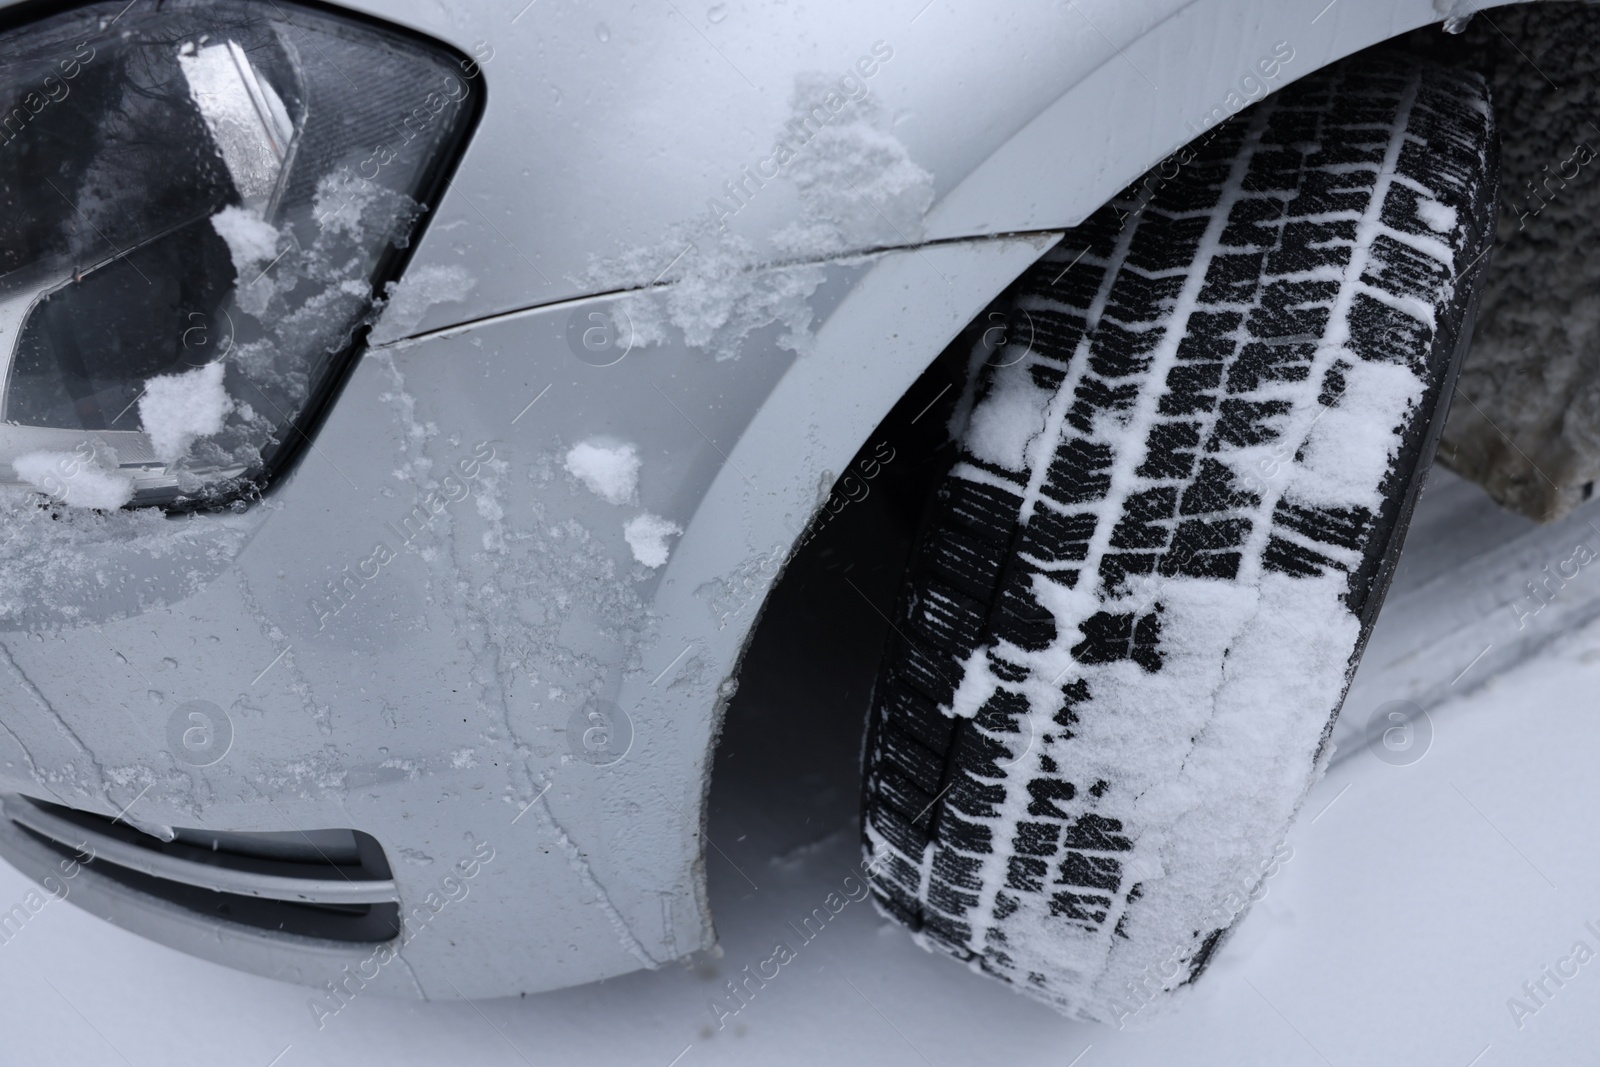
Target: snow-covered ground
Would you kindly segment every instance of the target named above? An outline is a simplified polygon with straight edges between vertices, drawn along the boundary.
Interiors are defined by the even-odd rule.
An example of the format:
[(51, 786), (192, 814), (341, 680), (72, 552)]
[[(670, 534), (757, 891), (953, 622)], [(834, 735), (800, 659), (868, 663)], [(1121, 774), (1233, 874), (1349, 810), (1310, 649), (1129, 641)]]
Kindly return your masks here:
[[(0, 1065), (53, 1063), (278, 1065), (327, 1064), (803, 1064), (1075, 1064), (1438, 1064), (1453, 1067), (1594, 1062), (1600, 1034), (1600, 860), (1589, 834), (1600, 808), (1600, 718), (1593, 714), (1600, 675), (1600, 582), (1575, 547), (1600, 538), (1597, 501), (1551, 529), (1499, 514), (1473, 487), (1437, 472), (1421, 506), (1399, 575), (1337, 733), (1341, 751), (1290, 835), (1291, 854), (1180, 1014), (1139, 1033), (1070, 1022), (945, 958), (927, 954), (864, 903), (847, 902), (806, 942), (794, 929), (835, 891), (845, 898), (858, 858), (855, 795), (860, 726), (884, 623), (861, 599), (886, 607), (894, 593), (894, 547), (842, 569), (821, 553), (785, 578), (750, 657), (718, 756), (707, 862), (723, 957), (557, 993), (478, 1003), (420, 1004), (361, 998), (318, 1028), (303, 989), (233, 972), (138, 939), (65, 904), (49, 904), (0, 947)], [(707, 1002), (747, 963), (754, 972), (781, 939), (795, 954), (720, 1030)], [(1368, 718), (1392, 699), (1429, 709), (1385, 761), (1366, 744)], [(844, 512), (836, 536), (871, 538), (883, 518), (869, 501)], [(0, 864), (0, 906), (22, 900), (31, 883)], [(1543, 608), (1524, 584), (1567, 573)]]

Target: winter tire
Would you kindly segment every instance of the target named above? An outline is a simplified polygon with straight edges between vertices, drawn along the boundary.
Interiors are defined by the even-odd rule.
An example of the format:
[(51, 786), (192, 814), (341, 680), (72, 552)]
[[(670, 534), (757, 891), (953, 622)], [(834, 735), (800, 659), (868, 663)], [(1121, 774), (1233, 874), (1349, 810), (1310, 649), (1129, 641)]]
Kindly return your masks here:
[(1395, 53), (1363, 54), (1302, 81), (1223, 124), (1126, 192), (1071, 233), (1012, 290), (1003, 349), (984, 350), (955, 466), (943, 481), (918, 534), (874, 693), (865, 752), (863, 836), (877, 902), (922, 940), (1070, 1014), (1120, 1024), (1151, 1015), (1200, 974), (1279, 861), (1290, 819), (1329, 758), (1328, 733), (1381, 600), (1446, 409), (1492, 227), (1497, 163), (1488, 94), (1479, 76)]

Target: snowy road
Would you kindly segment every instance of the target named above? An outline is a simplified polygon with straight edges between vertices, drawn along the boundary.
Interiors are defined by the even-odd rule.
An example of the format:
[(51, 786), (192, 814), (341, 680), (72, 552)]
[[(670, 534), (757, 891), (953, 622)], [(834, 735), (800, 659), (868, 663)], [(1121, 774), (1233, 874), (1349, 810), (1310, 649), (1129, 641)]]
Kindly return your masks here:
[[(67, 905), (50, 903), (0, 947), (0, 1066), (62, 1062), (130, 1065), (567, 1064), (698, 1067), (711, 1064), (1108, 1065), (1119, 1064), (1436, 1064), (1452, 1067), (1593, 1062), (1600, 1025), (1600, 871), (1590, 830), (1600, 809), (1599, 624), (1576, 625), (1534, 657), (1431, 709), (1432, 739), (1422, 759), (1398, 766), (1357, 748), (1366, 716), (1384, 700), (1423, 692), (1428, 658), (1470, 660), (1476, 648), (1426, 637), (1470, 626), (1456, 617), (1505, 575), (1493, 548), (1532, 529), (1501, 519), (1441, 476), (1423, 500), (1401, 577), (1370, 661), (1340, 728), (1341, 757), (1312, 795), (1289, 840), (1294, 850), (1181, 1014), (1140, 1033), (1071, 1023), (942, 957), (926, 954), (864, 903), (847, 902), (807, 941), (795, 929), (834, 892), (847, 895), (857, 855), (854, 788), (862, 709), (884, 623), (860, 598), (886, 605), (893, 594), (893, 565), (860, 563), (847, 576), (821, 562), (786, 579), (748, 662), (718, 758), (708, 865), (724, 957), (554, 994), (476, 1003), (415, 1004), (360, 998), (319, 1028), (302, 989), (234, 972), (138, 939)], [(708, 1003), (741, 968), (771, 959), (780, 939), (794, 955), (720, 1030)], [(0, 864), (0, 907), (21, 900), (32, 884)], [(1569, 621), (1580, 617), (1587, 571), (1553, 602)], [(865, 505), (851, 519), (858, 537), (875, 518)], [(1440, 665), (1446, 689), (1458, 663)], [(1411, 638), (1421, 653), (1395, 653)]]

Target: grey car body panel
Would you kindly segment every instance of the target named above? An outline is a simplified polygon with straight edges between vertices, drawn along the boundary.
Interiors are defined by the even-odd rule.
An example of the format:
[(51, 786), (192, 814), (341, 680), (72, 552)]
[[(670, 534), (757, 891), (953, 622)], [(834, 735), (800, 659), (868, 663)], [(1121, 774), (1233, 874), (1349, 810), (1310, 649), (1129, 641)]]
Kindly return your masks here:
[[(464, 300), (436, 305), (408, 336), (367, 352), (299, 466), (258, 507), (140, 524), (122, 515), (103, 538), (57, 547), (82, 566), (0, 624), (0, 788), (152, 824), (236, 830), (353, 827), (383, 843), (415, 935), (363, 988), (420, 997), (489, 996), (562, 987), (664, 963), (714, 943), (700, 834), (712, 745), (746, 640), (783, 559), (842, 469), (935, 355), (1067, 227), (1185, 140), (1277, 41), (1294, 46), (1281, 81), (1442, 15), (1428, 1), (1275, 3), (1235, 1), (1045, 4), (1023, 10), (795, 8), (732, 5), (718, 24), (620, 4), (450, 9), (412, 2), (348, 4), (483, 55), (484, 119), (409, 268), (465, 265), (477, 283)], [(934, 176), (935, 201), (911, 247), (833, 258), (809, 302), (815, 321), (802, 356), (777, 344), (778, 326), (755, 331), (732, 361), (669, 339), (602, 368), (576, 358), (568, 323), (613, 301), (604, 291), (652, 281), (591, 272), (593, 257), (670, 245), (728, 177), (765, 153), (799, 74), (843, 72), (880, 39), (896, 51), (870, 83), (912, 159)], [(83, 870), (71, 893), (98, 914), (186, 951), (276, 977), (319, 986), (370, 960), (373, 951), (208, 923)], [(608, 504), (563, 471), (565, 449), (589, 438), (633, 443), (642, 462), (636, 502)], [(188, 701), (215, 704), (232, 738), (225, 756), (203, 768), (178, 758), (169, 731)], [(774, 180), (729, 222), (759, 247), (794, 215), (797, 194)], [(636, 563), (622, 526), (645, 511), (678, 525), (665, 566)], [(620, 709), (632, 730), (596, 755), (580, 743), (589, 708)], [(9, 826), (0, 828), (0, 853), (38, 878), (53, 855)], [(343, 583), (346, 606), (330, 611), (329, 583)]]
[[(1071, 226), (1214, 119), (1247, 75), (1274, 89), (1344, 55), (1442, 17), (1432, 0), (1341, 0), (1319, 17), (1328, 0), (1089, 0), (973, 6), (919, 0), (903, 5), (720, 5), (727, 17), (711, 24), (696, 7), (537, 3), (515, 19), (490, 4), (458, 10), (371, 1), (349, 5), (451, 42), (469, 54), (483, 54), (490, 108), (412, 267), (492, 261), (463, 303), (436, 307), (422, 323), (422, 329), (651, 280), (594, 267), (623, 252), (648, 248), (658, 271), (684, 246), (671, 241), (681, 227), (704, 236), (708, 202), (768, 155), (799, 101), (813, 102), (796, 80), (807, 73), (839, 79), (880, 41), (894, 52), (864, 84), (913, 160), (933, 175), (934, 200), (923, 233), (930, 240)], [(761, 250), (798, 215), (801, 200), (792, 184), (779, 179), (758, 190), (726, 225)], [(1275, 79), (1262, 80), (1256, 65), (1283, 41), (1296, 53)]]

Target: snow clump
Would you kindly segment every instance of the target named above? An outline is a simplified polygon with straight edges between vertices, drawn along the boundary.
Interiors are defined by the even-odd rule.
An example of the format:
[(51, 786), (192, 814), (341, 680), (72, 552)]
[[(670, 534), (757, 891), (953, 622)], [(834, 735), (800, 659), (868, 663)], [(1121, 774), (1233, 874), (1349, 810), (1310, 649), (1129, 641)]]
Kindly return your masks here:
[(107, 510), (115, 510), (128, 503), (133, 494), (133, 481), (125, 474), (105, 470), (93, 457), (88, 458), (69, 452), (37, 451), (17, 457), (12, 464), (17, 476), (26, 483), (39, 489), (67, 506)]
[(1431, 229), (1436, 232), (1448, 234), (1454, 230), (1458, 218), (1456, 209), (1427, 197), (1419, 197), (1415, 209), (1417, 216)]
[(227, 245), (237, 275), (241, 278), (253, 269), (276, 257), (279, 234), (275, 227), (258, 217), (254, 212), (240, 206), (230, 206), (223, 209), (211, 218), (212, 227)]
[(684, 531), (676, 523), (646, 511), (628, 521), (624, 527), (624, 535), (636, 561), (652, 569), (661, 566), (667, 561), (669, 553), (667, 538), (674, 535), (681, 535)]
[(578, 443), (567, 452), (564, 465), (566, 470), (581, 481), (588, 489), (609, 503), (618, 505), (630, 502), (635, 496), (641, 464), (636, 447), (631, 444), (610, 445), (594, 440)]
[(157, 458), (168, 464), (174, 463), (184, 457), (195, 438), (214, 435), (222, 430), (224, 417), (235, 408), (223, 385), (224, 366), (218, 361), (188, 372), (158, 376), (147, 380), (139, 404), (141, 422)]
[(1037, 387), (1026, 367), (1020, 362), (996, 371), (988, 393), (973, 411), (966, 441), (968, 448), (979, 458), (1012, 471), (1024, 472), (1027, 463), (1026, 446), (1045, 429), (1047, 407), (1055, 393)]

